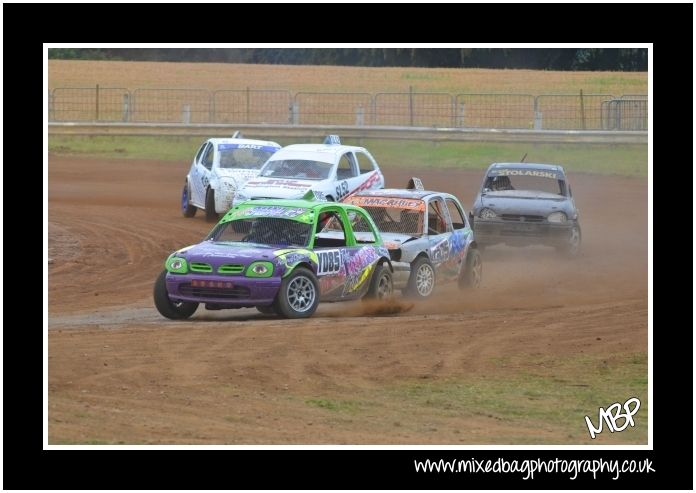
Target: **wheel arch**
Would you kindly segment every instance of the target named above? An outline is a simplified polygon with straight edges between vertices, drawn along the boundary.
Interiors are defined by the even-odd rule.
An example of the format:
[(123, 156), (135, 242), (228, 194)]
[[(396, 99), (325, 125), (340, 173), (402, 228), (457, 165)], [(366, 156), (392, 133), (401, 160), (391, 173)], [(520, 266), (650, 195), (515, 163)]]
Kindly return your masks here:
[(284, 278), (291, 274), (293, 271), (299, 267), (303, 267), (308, 269), (309, 270), (316, 276), (317, 276), (316, 268), (312, 267), (311, 263), (304, 260), (299, 262), (291, 267), (288, 267), (282, 277)]

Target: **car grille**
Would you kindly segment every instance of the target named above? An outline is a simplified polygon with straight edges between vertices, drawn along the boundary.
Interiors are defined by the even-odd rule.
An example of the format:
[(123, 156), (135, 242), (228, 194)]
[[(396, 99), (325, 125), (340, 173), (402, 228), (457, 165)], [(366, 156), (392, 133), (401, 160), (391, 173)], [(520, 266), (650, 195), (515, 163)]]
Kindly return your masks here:
[(186, 296), (206, 298), (235, 299), (248, 298), (250, 295), (250, 288), (243, 286), (220, 287), (221, 284), (232, 284), (213, 281), (203, 282), (205, 281), (197, 281), (201, 284), (211, 284), (216, 286), (194, 286), (190, 283), (179, 284), (179, 289), (180, 293)]
[(506, 214), (501, 215), (502, 220), (507, 221), (531, 222), (544, 222), (544, 216), (534, 215), (507, 214)]
[(218, 274), (228, 274), (233, 275), (242, 273), (244, 269), (244, 264), (224, 264), (218, 267)]
[(201, 262), (191, 262), (190, 265), (191, 271), (198, 272), (212, 272), (212, 267), (210, 264)]

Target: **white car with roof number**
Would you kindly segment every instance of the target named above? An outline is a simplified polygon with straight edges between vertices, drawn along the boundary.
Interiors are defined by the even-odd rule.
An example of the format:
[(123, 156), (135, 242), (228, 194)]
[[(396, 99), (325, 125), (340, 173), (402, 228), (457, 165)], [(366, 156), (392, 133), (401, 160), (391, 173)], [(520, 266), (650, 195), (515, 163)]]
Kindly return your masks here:
[(199, 208), (204, 210), (208, 221), (217, 221), (219, 214), (227, 212), (231, 208), (236, 192), (250, 179), (256, 177), (264, 164), (281, 146), (275, 142), (242, 138), (244, 137), (237, 131), (232, 138), (211, 138), (202, 144), (195, 156), (184, 184), (181, 200), (182, 213), (186, 217), (193, 217)]
[(312, 191), (330, 201), (340, 201), (352, 194), (363, 190), (384, 188), (384, 177), (372, 155), (364, 147), (342, 145), (337, 136), (328, 136), (322, 144), (298, 144), (286, 146), (273, 155), (265, 164), (257, 177), (248, 181), (235, 195), (234, 205), (247, 200), (274, 198), (283, 199), (297, 199)]

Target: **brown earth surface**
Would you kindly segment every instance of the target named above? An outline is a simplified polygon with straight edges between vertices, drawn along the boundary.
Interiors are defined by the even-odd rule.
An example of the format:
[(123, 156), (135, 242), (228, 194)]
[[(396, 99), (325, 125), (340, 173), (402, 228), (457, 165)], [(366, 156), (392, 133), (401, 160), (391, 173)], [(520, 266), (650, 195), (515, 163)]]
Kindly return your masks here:
[[(474, 379), (513, 379), (526, 372), (545, 371), (561, 382), (583, 378), (569, 374), (561, 362), (587, 358), (611, 363), (625, 356), (647, 352), (647, 180), (612, 176), (573, 175), (572, 182), (583, 225), (583, 250), (578, 259), (566, 261), (545, 247), (491, 248), (484, 253), (484, 283), (478, 293), (464, 295), (452, 286), (441, 286), (432, 301), (417, 305), (398, 300), (390, 309), (362, 303), (325, 304), (309, 320), (280, 320), (249, 309), (209, 312), (201, 309), (187, 322), (172, 322), (161, 317), (152, 306), (151, 288), (166, 256), (176, 248), (197, 242), (211, 228), (200, 212), (193, 220), (181, 217), (178, 198), (189, 163), (85, 158), (51, 155), (48, 173), (48, 297), (49, 443), (382, 444), (590, 443), (587, 433), (570, 435), (558, 424), (519, 419), (511, 421), (489, 414), (428, 413), (424, 406), (407, 407), (408, 400), (389, 399), (415, 381), (441, 385)], [(429, 187), (457, 194), (468, 209), (480, 184), (481, 172), (461, 170), (389, 170), (384, 170), (388, 185), (398, 186), (415, 174)], [(621, 433), (603, 434), (596, 443), (623, 443)], [(646, 443), (644, 434), (633, 443)]]

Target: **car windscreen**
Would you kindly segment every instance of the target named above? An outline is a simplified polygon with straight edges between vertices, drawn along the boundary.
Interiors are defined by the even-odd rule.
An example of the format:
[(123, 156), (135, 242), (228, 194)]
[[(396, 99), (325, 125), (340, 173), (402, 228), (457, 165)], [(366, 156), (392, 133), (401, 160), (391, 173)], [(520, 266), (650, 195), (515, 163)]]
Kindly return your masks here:
[(549, 193), (566, 196), (566, 189), (563, 174), (553, 171), (538, 169), (496, 169), (491, 171), (487, 177), (483, 187), (485, 191), (495, 192), (500, 191), (516, 190), (535, 191)]
[(273, 217), (248, 217), (230, 221), (217, 225), (206, 239), (218, 242), (250, 243), (283, 247), (306, 247), (310, 241), (311, 224), (289, 219)]
[(260, 169), (267, 160), (274, 154), (277, 149), (269, 146), (256, 146), (237, 144), (219, 144), (218, 149), (220, 155), (219, 160), (219, 167), (229, 169)]
[(260, 176), (264, 177), (301, 179), (314, 180), (323, 180), (329, 178), (333, 165), (329, 163), (310, 160), (292, 159), (286, 160), (274, 160), (268, 161), (261, 171)]
[(418, 236), (423, 234), (425, 204), (423, 200), (412, 198), (368, 196), (357, 195), (348, 198), (345, 202), (364, 208), (370, 215), (379, 230), (386, 233), (397, 233)]
[(419, 236), (423, 234), (424, 214), (422, 211), (392, 207), (382, 207), (368, 206), (363, 208), (368, 212), (379, 230), (386, 233), (398, 233), (413, 236)]

